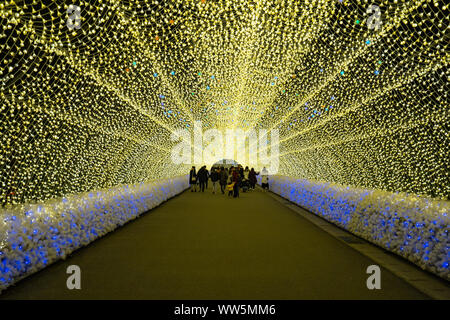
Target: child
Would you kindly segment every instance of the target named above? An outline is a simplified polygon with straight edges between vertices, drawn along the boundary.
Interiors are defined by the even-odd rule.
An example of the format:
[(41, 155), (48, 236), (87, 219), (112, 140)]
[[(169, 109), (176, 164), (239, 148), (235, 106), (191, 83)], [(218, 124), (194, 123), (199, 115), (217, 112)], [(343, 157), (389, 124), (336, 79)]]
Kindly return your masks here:
[(269, 181), (268, 175), (263, 175), (262, 178), (262, 185), (261, 183), (262, 188), (266, 191), (267, 190), (269, 190), (269, 185), (268, 181)]
[(227, 185), (228, 195), (229, 196), (233, 195), (234, 185), (236, 184), (233, 182), (231, 182)]

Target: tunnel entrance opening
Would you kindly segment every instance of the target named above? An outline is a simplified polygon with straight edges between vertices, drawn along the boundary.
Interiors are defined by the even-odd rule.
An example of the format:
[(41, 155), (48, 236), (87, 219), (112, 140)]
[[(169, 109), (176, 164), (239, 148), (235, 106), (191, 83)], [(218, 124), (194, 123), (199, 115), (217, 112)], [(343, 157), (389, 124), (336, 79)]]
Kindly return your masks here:
[(228, 169), (232, 167), (236, 167), (240, 164), (236, 161), (231, 159), (223, 159), (216, 162), (211, 166), (214, 168), (218, 168), (223, 167), (226, 169)]

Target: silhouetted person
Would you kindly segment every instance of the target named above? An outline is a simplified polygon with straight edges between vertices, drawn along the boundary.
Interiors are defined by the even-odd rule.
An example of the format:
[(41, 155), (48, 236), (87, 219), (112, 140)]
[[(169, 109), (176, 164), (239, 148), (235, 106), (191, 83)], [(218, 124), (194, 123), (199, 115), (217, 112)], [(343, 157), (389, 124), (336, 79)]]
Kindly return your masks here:
[(208, 173), (206, 167), (207, 166), (202, 166), (204, 167), (201, 167), (197, 174), (197, 178), (199, 182), (199, 187), (201, 192), (204, 192), (206, 183), (208, 178)]
[(254, 168), (251, 168), (251, 169), (248, 175), (251, 189), (255, 189), (255, 186), (257, 182), (257, 178), (255, 177), (259, 174), (255, 172)]
[(268, 172), (266, 168), (264, 167), (262, 171), (261, 170), (262, 183), (261, 185), (264, 190), (269, 190), (269, 181)]
[(211, 178), (212, 186), (213, 190), (213, 194), (215, 194), (216, 190), (216, 186), (218, 181), (220, 177), (219, 178), (219, 174), (216, 169), (217, 168), (213, 168), (212, 167), (210, 176)]
[(242, 166), (240, 164), (239, 166), (239, 171), (238, 171), (240, 178), (240, 180), (243, 180), (244, 178), (244, 170)]
[(195, 166), (193, 166), (190, 171), (189, 176), (189, 184), (191, 188), (191, 192), (196, 192), (197, 178), (196, 169), (195, 171)]
[(220, 181), (221, 191), (223, 195), (225, 190), (227, 183), (228, 177), (228, 173), (226, 169), (223, 167), (221, 167), (220, 176)]
[(206, 179), (205, 184), (207, 190), (208, 187), (208, 181), (210, 176), (210, 172), (206, 169), (206, 166), (204, 166), (204, 167), (206, 174)]
[(232, 171), (232, 180), (234, 184), (233, 192), (234, 190), (233, 196), (234, 198), (239, 197), (239, 189), (240, 179), (240, 175), (237, 168)]

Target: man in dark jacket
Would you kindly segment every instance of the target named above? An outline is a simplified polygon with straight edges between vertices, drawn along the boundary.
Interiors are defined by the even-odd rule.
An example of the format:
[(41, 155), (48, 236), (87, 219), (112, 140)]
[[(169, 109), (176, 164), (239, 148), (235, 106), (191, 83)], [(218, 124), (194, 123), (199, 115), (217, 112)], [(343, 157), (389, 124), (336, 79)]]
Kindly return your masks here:
[(220, 180), (221, 190), (222, 194), (226, 193), (224, 192), (227, 184), (228, 178), (228, 171), (223, 167), (221, 167), (220, 176)]
[(234, 191), (233, 196), (234, 198), (239, 197), (239, 193), (240, 181), (241, 181), (240, 176), (238, 169), (239, 168), (237, 168), (232, 171), (232, 181), (234, 182), (234, 186), (233, 191)]
[(207, 166), (203, 166), (198, 172), (197, 174), (197, 178), (199, 182), (199, 187), (202, 193), (203, 192), (204, 192), (205, 187), (207, 179), (208, 179), (208, 173), (206, 167)]
[(243, 180), (244, 176), (244, 170), (242, 166), (240, 164), (239, 166), (239, 172), (240, 180)]
[(206, 179), (205, 186), (207, 190), (208, 187), (208, 181), (210, 177), (210, 173), (207, 169), (205, 165), (204, 167), (206, 174)]
[(216, 168), (213, 167), (211, 170), (210, 176), (212, 184), (213, 192), (214, 195), (216, 191), (217, 180), (218, 181), (220, 177), (219, 178), (219, 174), (216, 169)]

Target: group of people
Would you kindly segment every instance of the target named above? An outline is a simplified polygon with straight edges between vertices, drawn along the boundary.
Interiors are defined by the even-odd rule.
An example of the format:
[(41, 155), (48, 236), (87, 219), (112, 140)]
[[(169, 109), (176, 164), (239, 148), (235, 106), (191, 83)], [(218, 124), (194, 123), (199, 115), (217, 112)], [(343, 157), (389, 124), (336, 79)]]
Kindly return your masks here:
[[(202, 166), (197, 173), (195, 166), (191, 168), (189, 176), (189, 183), (191, 188), (191, 192), (197, 192), (197, 185), (200, 192), (204, 192), (208, 187), (208, 181), (210, 178), (212, 185), (212, 191), (214, 195), (218, 189), (219, 184), (222, 195), (228, 190), (228, 196), (239, 197), (239, 192), (241, 188), (244, 192), (251, 190), (254, 190), (257, 182), (257, 177), (260, 173), (255, 171), (254, 168), (249, 169), (248, 166), (244, 168), (241, 165), (233, 166), (228, 169), (224, 168), (223, 166), (219, 168), (213, 166), (209, 172), (205, 166)], [(261, 173), (262, 181), (262, 186), (264, 190), (269, 190), (268, 177), (268, 173), (265, 167), (264, 167)]]

